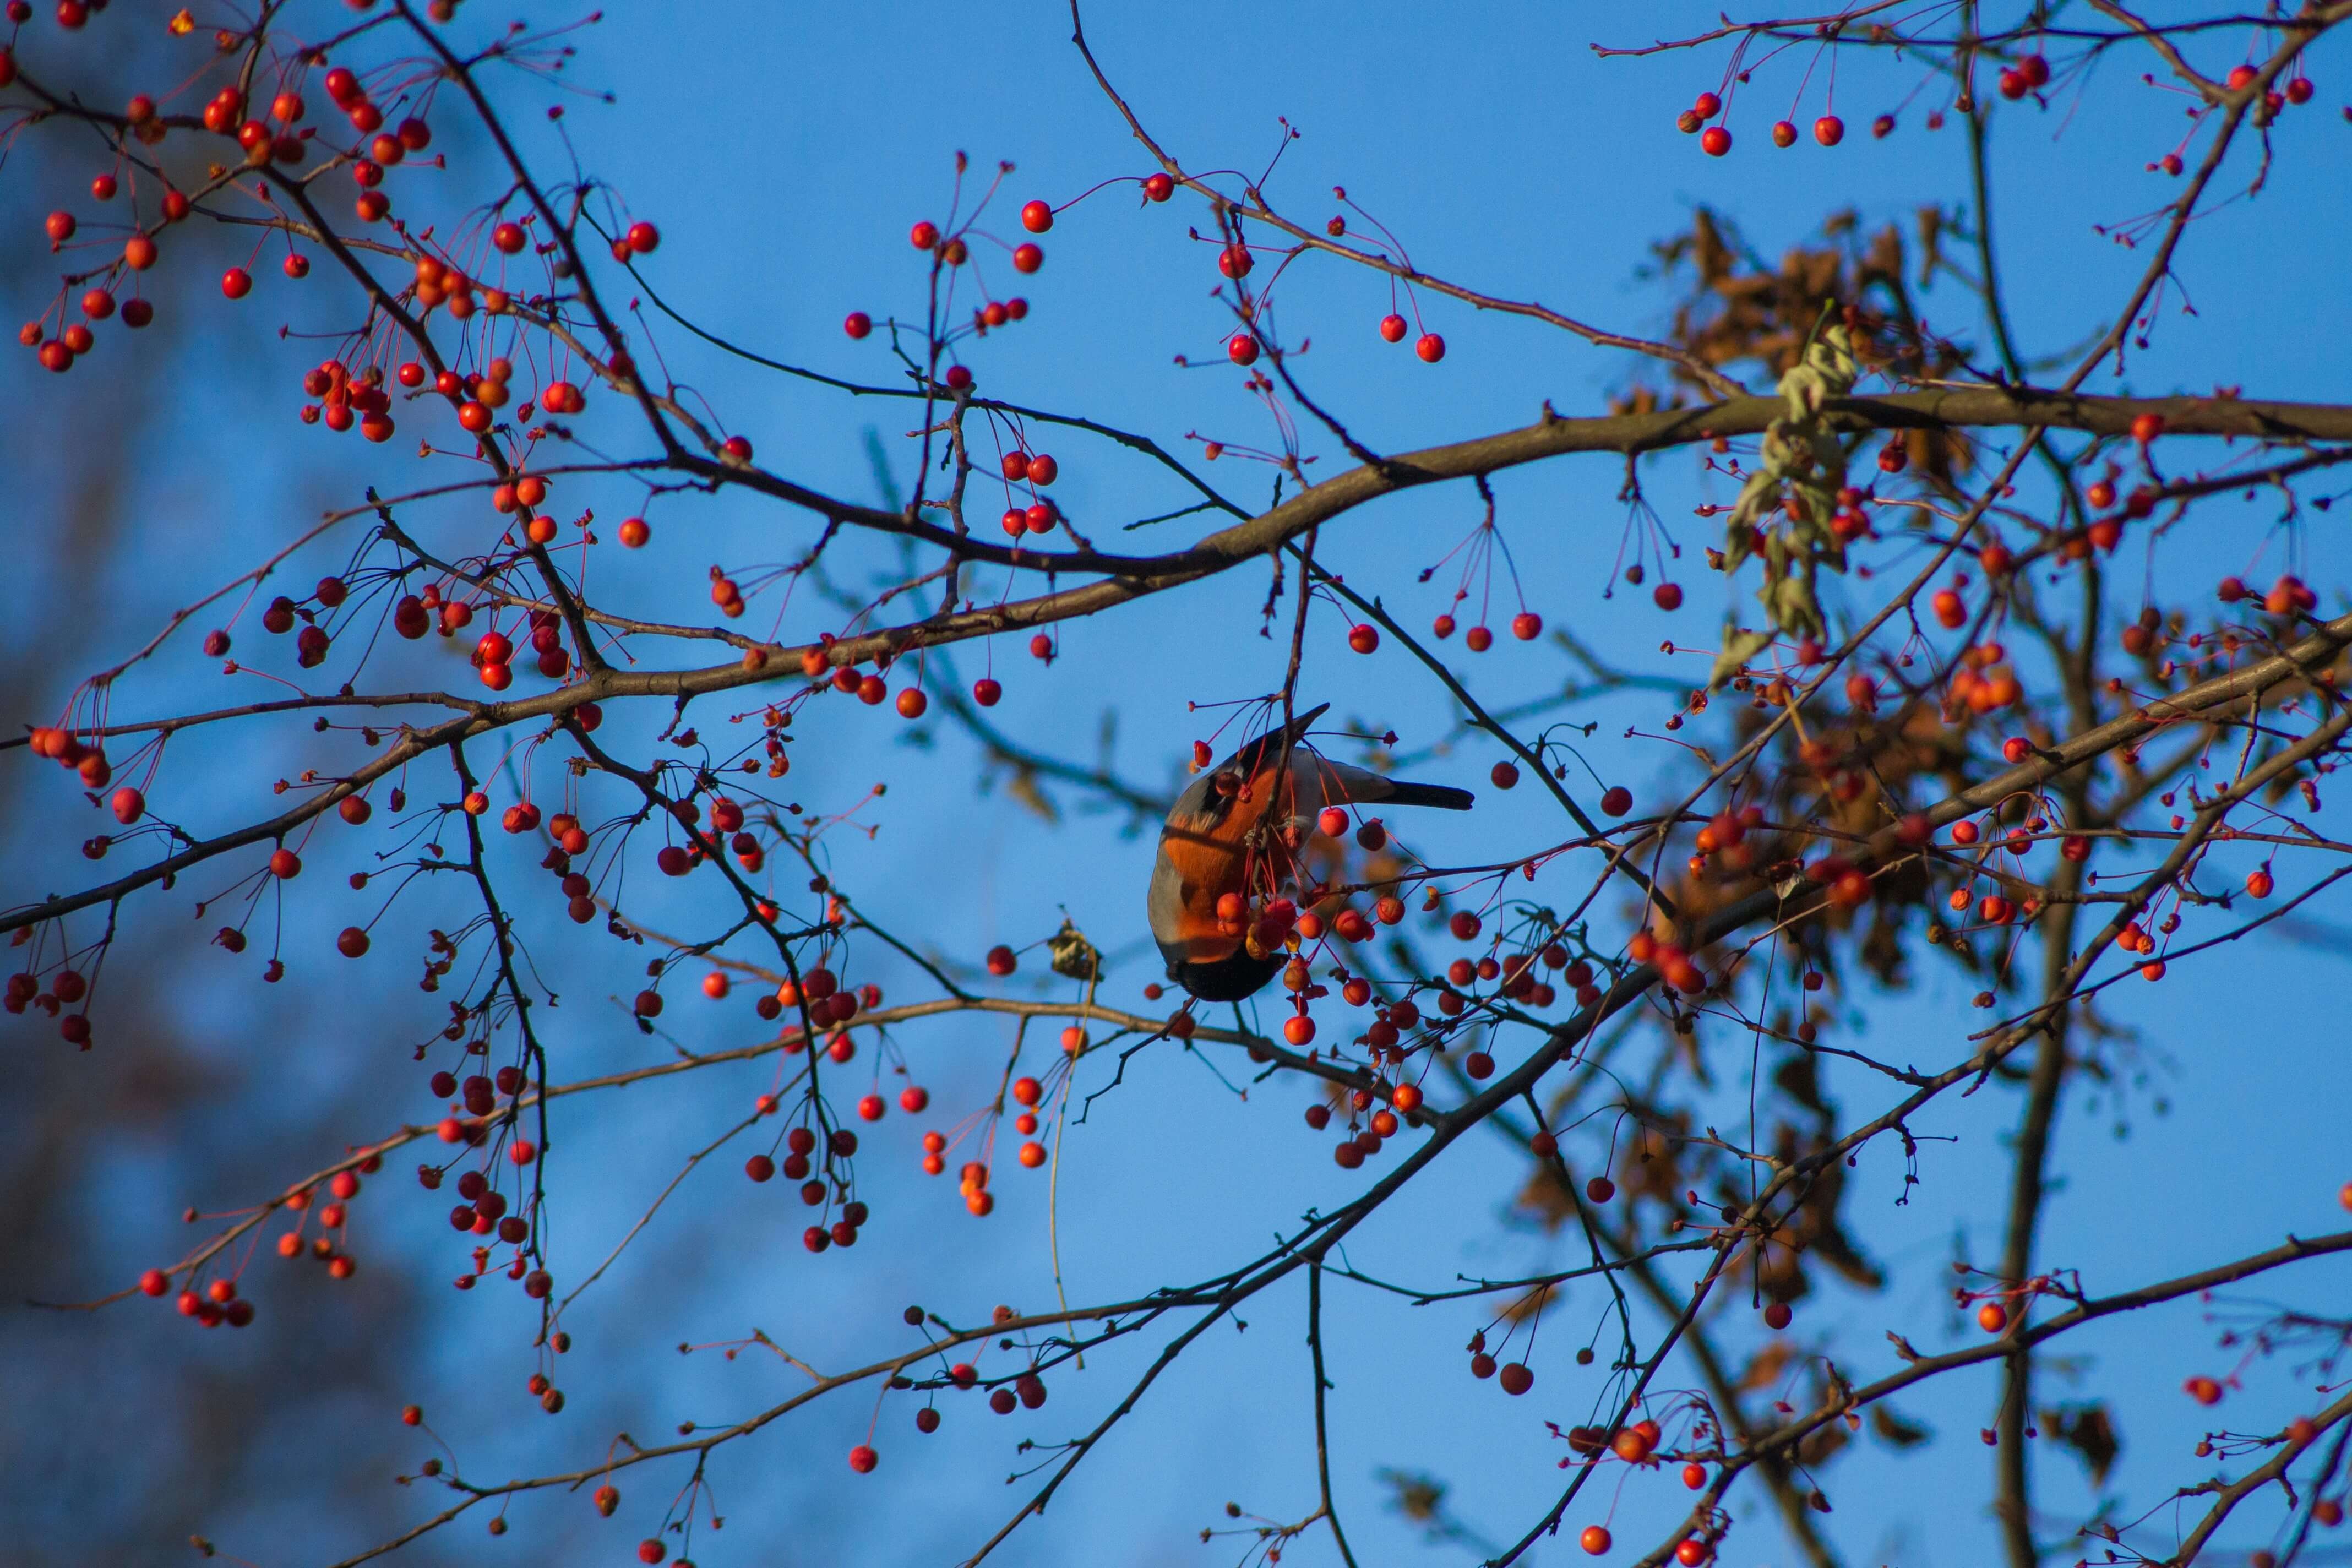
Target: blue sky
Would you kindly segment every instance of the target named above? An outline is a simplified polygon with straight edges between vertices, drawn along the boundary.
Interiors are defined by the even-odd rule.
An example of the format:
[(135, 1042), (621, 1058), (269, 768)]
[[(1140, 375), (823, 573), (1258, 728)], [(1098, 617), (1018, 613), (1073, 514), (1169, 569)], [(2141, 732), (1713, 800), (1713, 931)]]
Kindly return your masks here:
[[(1089, 37), (1153, 133), (1192, 166), (1255, 169), (1301, 132), (1268, 194), (1301, 221), (1319, 221), (1339, 184), (1433, 272), (1651, 334), (1667, 297), (1641, 279), (1650, 247), (1704, 204), (1767, 257), (1850, 205), (1868, 225), (1960, 199), (1964, 149), (1920, 113), (1874, 142), (1861, 127), (1911, 92), (1910, 67), (1850, 60), (1836, 149), (1774, 150), (1801, 66), (1762, 68), (1736, 107), (1731, 156), (1704, 159), (1673, 116), (1721, 71), (1719, 50), (1604, 62), (1591, 42), (1708, 25), (1712, 8), (1205, 5), (1090, 17)], [(919, 311), (923, 268), (907, 226), (946, 209), (952, 153), (1017, 163), (992, 226), (1010, 235), (1015, 208), (1147, 169), (1047, 4), (952, 14), (934, 7), (614, 7), (564, 75), (619, 100), (572, 99), (563, 124), (583, 164), (656, 222), (665, 245), (645, 268), (671, 303), (744, 347), (831, 374), (884, 381), (881, 337), (853, 343), (845, 311)], [(983, 1225), (914, 1169), (917, 1125), (894, 1114), (869, 1138), (876, 1223), (856, 1252), (810, 1258), (787, 1194), (752, 1188), (715, 1157), (575, 1315), (562, 1423), (520, 1422), (523, 1302), (428, 1289), (429, 1333), (408, 1369), (471, 1474), (570, 1467), (625, 1428), (734, 1416), (775, 1401), (797, 1374), (761, 1356), (678, 1358), (755, 1326), (824, 1367), (884, 1350), (909, 1300), (961, 1321), (1053, 1298), (1043, 1180), (1008, 1168)], [(2334, 1035), (2343, 953), (2249, 947), (2113, 1005), (2128, 1068), (2096, 1102), (2069, 1106), (2042, 1258), (2096, 1292), (2332, 1227), (2351, 1070)], [(1117, 813), (1042, 821), (1002, 790), (979, 794), (971, 747), (950, 731), (927, 757), (887, 712), (819, 707), (792, 774), (793, 798), (838, 809), (883, 778), (872, 841), (840, 844), (835, 874), (892, 926), (968, 961), (1048, 932), (1066, 910), (1108, 950), (1140, 937), (1150, 852)], [(1360, 1189), (1270, 1083), (1241, 1101), (1195, 1059), (1156, 1048), (1065, 1135), (1059, 1242), (1072, 1300), (1110, 1297), (1213, 1272)], [(1418, 1308), (1333, 1287), (1335, 1486), (1365, 1562), (1457, 1561), (1382, 1505), (1381, 1467), (1448, 1482), (1464, 1521), (1511, 1540), (1562, 1479), (1540, 1422), (1585, 1419), (1601, 1380), (1566, 1352), (1598, 1315), (1593, 1289), (1547, 1320), (1537, 1391), (1524, 1401), (1472, 1382), (1472, 1306)], [(1055, 1380), (1043, 1416), (1001, 1420), (952, 1400), (938, 1436), (918, 1439), (902, 1400), (884, 1406), (876, 1476), (842, 1466), (872, 1406), (856, 1394), (720, 1452), (723, 1535), (697, 1541), (702, 1563), (956, 1561), (1024, 1496), (1016, 1437), (1059, 1438), (1107, 1410), (1142, 1365), (1132, 1347)], [(1029, 320), (972, 349), (984, 388), (1145, 432), (1257, 444), (1263, 416), (1213, 356), (1229, 326), (1183, 203), (1139, 211), (1131, 185), (1065, 213), (1046, 237)], [(1265, 1297), (1215, 1333), (1109, 1439), (1006, 1560), (1225, 1562), (1242, 1543), (1196, 1541), (1228, 1499), (1294, 1520), (1314, 1503), (1301, 1289)], [(364, 453), (284, 419), (300, 348), (215, 342), (198, 331), (196, 362), (226, 371), (205, 415), (167, 415), (128, 486), (119, 656), (182, 583), (270, 549), (327, 500), (432, 471), (392, 448)], [(2179, 269), (2194, 315), (2168, 310), (2119, 384), (2342, 399), (2352, 293), (2313, 284), (2352, 241), (2337, 176), (2347, 133), (2326, 97), (2277, 131), (2277, 163), (2260, 198), (2206, 221)], [(1636, 367), (1546, 329), (1424, 300), (1441, 366), (1380, 342), (1389, 288), (1371, 275), (1306, 266), (1283, 286), (1304, 384), (1382, 450), (1599, 409)], [(2072, 117), (2005, 109), (1994, 129), (1998, 245), (2028, 353), (2084, 341), (2136, 278), (2141, 261), (2094, 226), (2127, 221), (2169, 194), (2144, 167), (2179, 135), (2180, 103), (2117, 57), (2090, 82)], [(1188, 704), (1271, 689), (1286, 650), (1256, 637), (1254, 569), (1066, 630), (1051, 670), (995, 649), (1006, 728), (1043, 751), (1091, 758), (1108, 707), (1125, 775), (1158, 786), (1202, 728)], [(2009, 1090), (1937, 1105), (1904, 1194), (1898, 1152), (1874, 1148), (1846, 1214), (1898, 1282), (1808, 1302), (1799, 1331), (1888, 1371), (1884, 1329), (1928, 1347), (1960, 1328), (1943, 1303), (1945, 1259), (1997, 1250)], [(1496, 481), (1507, 539), (1532, 605), (1633, 667), (1697, 678), (1650, 650), (1718, 624), (1726, 591), (1692, 559), (1706, 490), (1685, 457), (1645, 463), (1643, 480), (1685, 554), (1679, 617), (1601, 593), (1623, 521), (1612, 459), (1556, 461)], [(308, 1019), (276, 1081), (359, 1093), (401, 1118), (431, 1110), (405, 1049), (405, 954), (453, 906), (405, 902), (383, 927), (380, 1016), (350, 1028), (344, 972), (300, 960), (284, 990), (257, 995), (250, 965), (197, 951), (174, 963), (205, 1052)], [(1902, 1458), (1865, 1442), (1828, 1472), (1847, 1561), (1949, 1568), (1991, 1549), (1989, 1373), (1964, 1373), (1904, 1400), (1933, 1445)], [(557, 1240), (575, 1258), (601, 1257), (687, 1157), (767, 1085), (763, 1062), (582, 1103), (564, 1125)], [(908, 410), (855, 402), (655, 332), (674, 368), (774, 470), (859, 500), (877, 494), (865, 432), (878, 430), (898, 483), (908, 482)], [(1496, 1223), (1524, 1177), (1500, 1142), (1472, 1139), (1358, 1235), (1349, 1256), (1370, 1273), (1437, 1283), (1538, 1268), (1568, 1248)], [(2206, 1421), (2177, 1391), (2189, 1370), (2218, 1370), (2198, 1308), (2152, 1312), (2067, 1344), (2084, 1382), (2115, 1400), (2126, 1446), (2115, 1485), (2126, 1515), (2202, 1473), (2186, 1453)], [(619, 591), (650, 618), (708, 616), (705, 569), (794, 557), (810, 520), (734, 491), (650, 511), (662, 548), (619, 563)], [(1444, 608), (1445, 577), (1414, 583), (1476, 521), (1466, 487), (1436, 487), (1351, 515), (1324, 548), (1410, 623)], [(542, 926), (559, 1078), (654, 1059), (610, 1000), (638, 984), (602, 942)], [(1118, 533), (1186, 500), (1171, 478), (1110, 447), (1056, 436), (1057, 499), (1096, 537), (1174, 546), (1203, 520)], [(1448, 721), (1403, 654), (1354, 659), (1318, 611), (1307, 680), (1339, 712), (1436, 740)], [(1920, 1064), (1957, 1054), (1969, 987), (1927, 963), (1916, 990), (1849, 995), (1864, 1048)], [(254, 779), (309, 761), (308, 736), (194, 735), (173, 752), (191, 816), (224, 824)], [(202, 1525), (226, 1546), (310, 1562), (362, 1543), (343, 1522), (239, 1485)], [(1010, 1039), (995, 1021), (919, 1026), (900, 1047), (943, 1109), (992, 1090)], [(610, 1526), (575, 1500), (525, 1502), (525, 1542), (619, 1556), (659, 1509), (661, 1477), (625, 1480), (626, 1517)], [(1427, 826), (1432, 860), (1480, 858), (1554, 833), (1532, 790)], [(2239, 570), (2262, 545), (2270, 513), (2215, 511), (2151, 568), (2159, 585)], [(372, 1275), (462, 1263), (422, 1194), (386, 1192)], [(1664, 717), (1645, 696), (1599, 703), (1595, 768), (1640, 790), (1674, 770), (1672, 753), (1615, 737)], [(351, 920), (340, 880), (373, 846), (334, 833), (309, 852), (320, 875), (289, 903), (302, 943)], [(128, 1177), (110, 1279), (173, 1244), (179, 1193)], [(126, 686), (117, 715), (215, 700), (217, 676), (190, 655)], [(1686, 1505), (1670, 1479), (1631, 1484), (1615, 1504), (1620, 1552), (1645, 1548)], [(1554, 657), (1509, 647), (1474, 669), (1483, 700), (1507, 704), (1556, 684)], [(672, 1006), (683, 1043), (717, 1049), (757, 1037), (741, 999)], [(2248, 1373), (2232, 1424), (2273, 1427), (2298, 1408), (2295, 1380), (2281, 1363)], [(1746, 1493), (1727, 1563), (1790, 1562), (1759, 1497)], [(2091, 1495), (2070, 1459), (2042, 1461), (2040, 1500), (2053, 1523), (2078, 1520)], [(506, 80), (535, 155), (556, 157), (542, 84)], [(458, 507), (415, 509), (421, 537), (478, 548), (482, 520)], [(2352, 1270), (2317, 1265), (2280, 1293), (2308, 1306), (2352, 1297)], [(268, 279), (250, 305), (322, 325), (322, 296)], [(1475, 744), (1433, 761), (1424, 777), (1477, 786), (1494, 758)], [(421, 1551), (432, 1562), (484, 1562), (499, 1547), (469, 1525)], [(2325, 606), (2347, 574), (2322, 523), (2304, 544)], [(1975, 339), (1973, 307), (1947, 279), (1926, 298), (1929, 319)], [(128, 915), (133, 933), (176, 942), (190, 895)], [(284, 1167), (304, 1169), (378, 1124), (319, 1128)], [(924, 993), (911, 965), (861, 952), (854, 978)], [(696, 900), (663, 888), (637, 913), (687, 930)], [(208, 458), (232, 421), (267, 420), (232, 466)], [(1864, 1079), (1831, 1074), (1848, 1115), (1885, 1098)], [(1207, 471), (1261, 502), (1269, 482), (1231, 459)], [(259, 1340), (191, 1352), (268, 1364)], [(557, 914), (518, 848), (507, 875)]]

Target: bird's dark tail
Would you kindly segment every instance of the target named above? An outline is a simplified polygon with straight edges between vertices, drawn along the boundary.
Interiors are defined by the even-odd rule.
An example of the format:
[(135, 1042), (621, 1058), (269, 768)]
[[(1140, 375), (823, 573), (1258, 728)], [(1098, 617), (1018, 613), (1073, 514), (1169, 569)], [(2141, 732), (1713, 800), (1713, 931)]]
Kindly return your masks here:
[(1473, 806), (1475, 796), (1469, 792), (1454, 787), (1391, 780), (1392, 789), (1383, 804), (1425, 806), (1452, 810), (1467, 810)]

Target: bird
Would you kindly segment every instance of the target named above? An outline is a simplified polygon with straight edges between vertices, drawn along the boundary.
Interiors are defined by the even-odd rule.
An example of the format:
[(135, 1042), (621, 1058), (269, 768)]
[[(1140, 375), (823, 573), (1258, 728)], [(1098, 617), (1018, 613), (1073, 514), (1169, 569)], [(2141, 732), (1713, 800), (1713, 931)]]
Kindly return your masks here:
[[(1475, 797), (1461, 788), (1397, 780), (1321, 757), (1299, 742), (1328, 708), (1324, 703), (1251, 742), (1201, 775), (1177, 798), (1161, 829), (1147, 896), (1148, 921), (1172, 982), (1203, 1002), (1240, 1001), (1260, 990), (1289, 960), (1286, 950), (1257, 944), (1245, 921), (1254, 894), (1269, 900), (1297, 885), (1295, 855), (1326, 807), (1375, 804), (1469, 810)], [(1280, 787), (1286, 760), (1289, 787)]]

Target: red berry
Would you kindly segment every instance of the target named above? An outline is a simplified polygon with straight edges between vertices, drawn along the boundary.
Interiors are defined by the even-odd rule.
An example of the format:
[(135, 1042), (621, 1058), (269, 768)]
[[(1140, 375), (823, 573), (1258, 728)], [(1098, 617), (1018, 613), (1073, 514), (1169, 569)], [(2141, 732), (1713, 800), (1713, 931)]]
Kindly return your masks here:
[(1658, 608), (1670, 612), (1678, 609), (1683, 601), (1683, 593), (1679, 586), (1671, 583), (1659, 584), (1654, 591), (1653, 599)]
[(1786, 148), (1794, 144), (1798, 138), (1798, 130), (1793, 122), (1784, 120), (1775, 122), (1771, 129), (1770, 137), (1776, 147)]
[(1227, 342), (1226, 350), (1229, 359), (1237, 365), (1246, 366), (1255, 363), (1259, 354), (1258, 343), (1254, 336), (1246, 331), (1235, 332)]
[(908, 237), (910, 245), (919, 250), (929, 251), (940, 243), (940, 232), (935, 225), (928, 221), (919, 221), (911, 227)]
[(1379, 334), (1387, 342), (1392, 343), (1402, 342), (1409, 329), (1403, 316), (1392, 313), (1382, 318), (1379, 324)]
[(1246, 246), (1234, 245), (1224, 247), (1219, 254), (1218, 264), (1220, 272), (1228, 279), (1237, 279), (1247, 275), (1254, 266), (1254, 259)]
[(878, 1465), (878, 1455), (870, 1446), (859, 1445), (850, 1451), (849, 1463), (854, 1471), (862, 1474), (871, 1473)]
[(1724, 127), (1717, 125), (1707, 127), (1701, 136), (1702, 150), (1710, 156), (1720, 157), (1728, 153), (1732, 143), (1731, 133)]
[(1002, 698), (1002, 689), (1000, 683), (990, 678), (982, 678), (974, 682), (972, 692), (975, 702), (982, 707), (993, 707)]
[(1165, 173), (1155, 173), (1144, 178), (1142, 182), (1143, 192), (1151, 202), (1165, 202), (1171, 196), (1174, 187), (1173, 178)]
[(1693, 110), (1702, 120), (1710, 119), (1719, 112), (1722, 107), (1720, 97), (1710, 91), (1702, 91), (1694, 101)]
[(1349, 647), (1358, 654), (1368, 655), (1375, 651), (1380, 645), (1380, 635), (1378, 629), (1369, 624), (1359, 624), (1351, 628), (1348, 635)]
[(1038, 454), (1029, 458), (1027, 478), (1032, 484), (1042, 487), (1051, 485), (1058, 475), (1058, 464), (1052, 456), (1045, 454)]
[(1024, 243), (1014, 249), (1012, 259), (1016, 270), (1025, 274), (1037, 272), (1042, 266), (1044, 258), (1042, 247), (1033, 243)]
[(243, 268), (232, 267), (226, 271), (221, 281), (221, 288), (225, 296), (232, 300), (242, 299), (251, 291), (253, 281), (249, 273)]
[(1415, 343), (1415, 353), (1425, 363), (1435, 363), (1443, 359), (1446, 351), (1444, 342), (1440, 335), (1433, 333), (1424, 333)]
[(845, 319), (844, 329), (847, 336), (854, 340), (862, 340), (871, 332), (873, 324), (870, 317), (865, 311), (852, 311)]
[(1030, 232), (1042, 234), (1050, 230), (1053, 226), (1054, 215), (1052, 207), (1043, 200), (1031, 200), (1021, 208), (1020, 216), (1023, 226)]
[(1843, 139), (1844, 129), (1843, 121), (1834, 115), (1823, 115), (1815, 121), (1812, 128), (1814, 137), (1818, 143), (1825, 147), (1837, 145)]
[[(653, 253), (660, 243), (659, 232), (653, 224), (641, 220), (631, 225), (625, 234), (625, 241), (631, 250), (641, 255)], [(404, 142), (408, 137), (407, 125), (404, 124), (402, 135)]]
[(1541, 633), (1542, 622), (1540, 616), (1535, 613), (1523, 611), (1515, 616), (1511, 624), (1511, 631), (1516, 639), (1524, 641), (1532, 640)]

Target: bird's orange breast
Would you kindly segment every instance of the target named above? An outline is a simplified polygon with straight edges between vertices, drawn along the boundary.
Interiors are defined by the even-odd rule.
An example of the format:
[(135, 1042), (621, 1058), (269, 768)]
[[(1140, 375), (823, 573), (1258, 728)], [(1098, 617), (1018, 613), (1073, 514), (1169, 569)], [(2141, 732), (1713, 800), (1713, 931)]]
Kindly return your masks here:
[(1218, 900), (1224, 893), (1244, 891), (1245, 850), (1243, 842), (1250, 818), (1237, 810), (1216, 821), (1187, 816), (1171, 819), (1162, 831), (1161, 850), (1180, 879), (1181, 910), (1177, 937), (1190, 944), (1229, 947), (1233, 939), (1223, 934), (1215, 910)]
[(1276, 760), (1268, 757), (1218, 815), (1171, 815), (1161, 832), (1160, 851), (1179, 878), (1180, 904), (1175, 936), (1191, 950), (1196, 961), (1206, 962), (1234, 951), (1238, 939), (1223, 927), (1215, 911), (1219, 900), (1228, 892), (1248, 896), (1251, 873), (1249, 836), (1274, 805), (1279, 781)]

